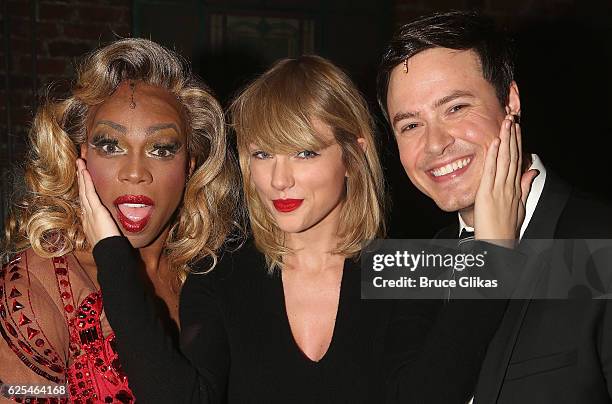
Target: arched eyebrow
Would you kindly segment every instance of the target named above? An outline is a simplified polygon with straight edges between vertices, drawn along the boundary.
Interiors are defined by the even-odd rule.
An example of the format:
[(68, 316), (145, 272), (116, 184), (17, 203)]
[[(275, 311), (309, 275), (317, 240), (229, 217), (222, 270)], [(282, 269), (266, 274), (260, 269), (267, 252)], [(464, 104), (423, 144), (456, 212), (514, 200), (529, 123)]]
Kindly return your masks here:
[(155, 132), (166, 129), (174, 129), (177, 134), (179, 134), (180, 133), (175, 123), (166, 123), (165, 124), (161, 124), (150, 126), (150, 127), (146, 129), (146, 135), (150, 135)]
[(124, 126), (112, 121), (104, 120), (100, 120), (95, 123), (94, 127), (100, 125), (104, 125), (108, 126), (117, 131), (122, 133), (123, 134), (127, 133), (127, 128)]

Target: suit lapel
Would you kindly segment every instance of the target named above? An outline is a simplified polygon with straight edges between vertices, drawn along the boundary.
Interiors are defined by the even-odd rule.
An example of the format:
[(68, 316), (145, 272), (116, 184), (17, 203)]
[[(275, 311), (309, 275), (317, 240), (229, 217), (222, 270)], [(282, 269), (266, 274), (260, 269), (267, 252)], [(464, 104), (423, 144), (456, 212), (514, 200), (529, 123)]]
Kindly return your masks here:
[(439, 231), (436, 234), (433, 238), (436, 239), (457, 239), (459, 235), (459, 225), (456, 219), (452, 224), (443, 228)]
[[(497, 402), (510, 361), (528, 308), (531, 300), (510, 300), (503, 319), (497, 332), (489, 345), (481, 370), (475, 393), (476, 401), (483, 403), (492, 403)], [(551, 171), (547, 170), (547, 176), (543, 190), (533, 215), (522, 239), (549, 239), (554, 238), (557, 223), (567, 202), (571, 189), (568, 185)]]

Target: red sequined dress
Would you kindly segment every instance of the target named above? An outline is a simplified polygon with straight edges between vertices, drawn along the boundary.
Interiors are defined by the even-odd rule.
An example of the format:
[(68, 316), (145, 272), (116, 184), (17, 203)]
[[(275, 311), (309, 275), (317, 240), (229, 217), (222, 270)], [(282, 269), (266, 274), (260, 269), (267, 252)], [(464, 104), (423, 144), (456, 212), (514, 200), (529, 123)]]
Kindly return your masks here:
[(14, 401), (28, 403), (135, 403), (134, 398), (120, 364), (114, 345), (114, 335), (103, 312), (101, 293), (73, 255), (44, 260), (29, 250), (22, 253), (0, 270), (0, 332), (3, 338), (0, 342), (0, 381), (8, 385), (68, 385), (68, 395), (61, 397), (13, 397)]

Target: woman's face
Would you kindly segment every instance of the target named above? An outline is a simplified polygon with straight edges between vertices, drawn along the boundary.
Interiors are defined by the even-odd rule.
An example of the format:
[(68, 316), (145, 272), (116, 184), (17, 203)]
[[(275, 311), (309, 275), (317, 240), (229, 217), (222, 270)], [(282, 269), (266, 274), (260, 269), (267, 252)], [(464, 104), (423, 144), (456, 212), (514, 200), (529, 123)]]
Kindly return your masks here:
[[(253, 144), (249, 145), (251, 181), (263, 203), (270, 212), (281, 230), (288, 233), (300, 233), (337, 218), (344, 198), (346, 169), (342, 159), (342, 149), (336, 142), (321, 150), (297, 150), (289, 155), (277, 154), (264, 150)], [(315, 130), (321, 138), (332, 140), (333, 134), (330, 127), (319, 121), (315, 120), (313, 124)]]
[(181, 201), (188, 173), (193, 170), (194, 161), (188, 157), (185, 129), (180, 105), (173, 95), (164, 89), (139, 82), (124, 81), (108, 100), (91, 111), (88, 119), (87, 142), (81, 146), (81, 155), (85, 160), (100, 199), (112, 215), (124, 234), (136, 248), (145, 247), (165, 235), (174, 214)]

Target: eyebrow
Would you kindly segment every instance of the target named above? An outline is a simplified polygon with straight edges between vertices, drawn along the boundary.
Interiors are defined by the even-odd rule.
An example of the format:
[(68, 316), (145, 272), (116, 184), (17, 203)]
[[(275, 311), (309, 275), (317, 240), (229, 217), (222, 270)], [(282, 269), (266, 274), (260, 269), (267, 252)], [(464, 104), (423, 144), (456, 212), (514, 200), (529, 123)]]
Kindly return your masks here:
[(393, 118), (393, 126), (395, 126), (398, 122), (403, 120), (406, 119), (415, 118), (419, 116), (419, 112), (400, 112), (396, 114), (395, 114)]
[[(471, 92), (467, 91), (460, 90), (456, 90), (450, 94), (439, 99), (434, 102), (434, 108), (439, 108), (439, 107), (451, 102), (458, 98), (465, 97), (469, 97), (473, 98), (474, 96)], [(406, 112), (400, 112), (394, 115), (392, 122), (394, 127), (399, 121), (406, 119), (414, 118), (418, 118), (420, 114), (417, 112), (408, 111)]]
[[(174, 129), (178, 135), (179, 131), (175, 123), (165, 123), (163, 124), (159, 124), (151, 126), (147, 128), (145, 134), (150, 135), (158, 131), (166, 129)], [(107, 120), (101, 120), (96, 122), (95, 127), (99, 125), (104, 125), (108, 126), (117, 131), (123, 134), (127, 133), (128, 129), (124, 126), (115, 122)]]
[(459, 90), (455, 90), (457, 91), (454, 91), (450, 94), (438, 100), (434, 103), (434, 108), (438, 108), (443, 105), (451, 102), (458, 98), (465, 97), (469, 97), (473, 98), (474, 96), (471, 92), (467, 91)]
[(95, 127), (99, 125), (105, 125), (110, 127), (119, 132), (123, 133), (123, 134), (127, 133), (127, 128), (124, 126), (119, 124), (112, 121), (104, 120), (100, 120), (99, 122), (98, 120), (94, 126)]
[(150, 127), (146, 129), (146, 135), (150, 135), (155, 132), (166, 129), (174, 129), (174, 131), (178, 134), (180, 133), (175, 123), (166, 123), (165, 124), (161, 124), (150, 126)]

